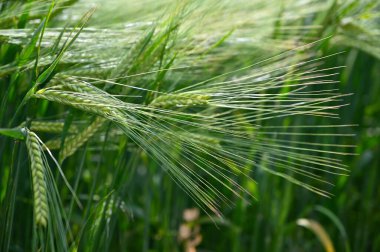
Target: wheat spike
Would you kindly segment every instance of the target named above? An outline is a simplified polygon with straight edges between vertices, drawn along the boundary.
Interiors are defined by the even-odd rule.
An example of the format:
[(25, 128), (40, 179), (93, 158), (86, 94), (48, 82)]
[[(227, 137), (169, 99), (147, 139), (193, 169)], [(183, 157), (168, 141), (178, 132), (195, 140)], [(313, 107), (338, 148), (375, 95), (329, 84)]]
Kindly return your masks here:
[[(29, 127), (31, 131), (36, 132), (56, 133), (62, 133), (64, 126), (64, 122), (48, 121), (32, 121)], [(70, 127), (68, 130), (69, 133), (76, 133), (78, 132), (78, 128), (74, 125), (70, 125)], [(26, 127), (26, 122), (24, 122), (18, 127), (23, 128), (21, 127)]]
[[(55, 138), (57, 139), (52, 139), (46, 142), (45, 141), (45, 145), (44, 147), (50, 150), (56, 150), (60, 148), (61, 144), (61, 138)], [(68, 139), (76, 137), (77, 136), (68, 136), (67, 139)], [(69, 140), (65, 140), (67, 141)]]
[(63, 148), (60, 153), (60, 161), (62, 161), (74, 153), (79, 148), (101, 128), (106, 120), (105, 119), (101, 117), (97, 117), (87, 128), (80, 133), (75, 136), (72, 136), (67, 139), (66, 140)]
[[(43, 132), (52, 133), (60, 133), (63, 131), (64, 127), (64, 122), (56, 122), (36, 121), (32, 121), (31, 124), (30, 129), (33, 131)], [(77, 133), (78, 131), (77, 127), (75, 125), (71, 125), (69, 129), (68, 130), (69, 133)]]
[(55, 89), (68, 89), (72, 91), (83, 93), (87, 93), (98, 94), (99, 90), (95, 87), (90, 84), (87, 83), (68, 76), (63, 75), (59, 75), (59, 77), (56, 77), (49, 81), (49, 87), (51, 87)]
[(106, 68), (102, 69), (96, 68), (90, 68), (84, 69), (86, 68), (80, 68), (82, 69), (77, 69), (73, 70), (73, 69), (65, 71), (66, 74), (68, 74), (76, 76), (89, 76), (101, 78), (107, 77), (110, 74), (111, 70)]
[(63, 83), (63, 86), (73, 91), (81, 93), (99, 94), (99, 92), (95, 87), (90, 85), (86, 83), (75, 80), (68, 80), (67, 82)]
[(91, 100), (88, 95), (85, 98), (77, 94), (69, 92), (63, 92), (58, 90), (40, 89), (34, 96), (34, 97), (56, 102), (63, 104), (72, 106), (81, 110), (87, 111), (88, 112), (97, 114), (102, 116), (106, 116), (112, 114), (112, 110), (104, 104), (100, 103), (95, 100)]
[(31, 166), (33, 190), (34, 202), (34, 207), (36, 224), (45, 227), (47, 226), (48, 212), (47, 196), (46, 187), (47, 189), (45, 178), (45, 169), (42, 157), (42, 153), (38, 139), (37, 135), (33, 132), (28, 130), (27, 132), (26, 143), (30, 160)]
[(152, 101), (149, 106), (167, 108), (176, 106), (180, 107), (184, 107), (201, 105), (205, 105), (208, 103), (209, 97), (209, 96), (190, 93), (184, 93), (180, 94), (168, 94), (160, 96)]

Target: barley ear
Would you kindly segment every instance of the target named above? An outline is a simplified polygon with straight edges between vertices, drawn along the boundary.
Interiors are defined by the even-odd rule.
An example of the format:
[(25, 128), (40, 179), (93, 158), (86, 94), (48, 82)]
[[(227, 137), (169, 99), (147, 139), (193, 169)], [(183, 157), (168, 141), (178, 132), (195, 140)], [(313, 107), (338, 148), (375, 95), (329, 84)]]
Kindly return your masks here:
[(191, 93), (182, 93), (178, 94), (170, 94), (162, 95), (155, 99), (150, 103), (150, 106), (157, 107), (165, 108), (176, 107), (187, 107), (191, 106), (204, 105), (208, 104), (208, 101), (210, 97), (206, 95), (195, 94)]
[(30, 165), (32, 177), (32, 182), (34, 202), (34, 212), (36, 224), (40, 226), (46, 227), (48, 218), (48, 206), (45, 175), (45, 169), (42, 156), (42, 150), (37, 136), (34, 132), (27, 130), (26, 144), (29, 156), (30, 161)]
[(99, 95), (99, 90), (98, 90), (93, 86), (92, 85), (77, 81), (69, 81), (71, 82), (66, 82), (62, 85), (65, 87), (73, 91), (80, 93), (85, 93)]
[(36, 99), (37, 98), (43, 99), (71, 106), (75, 108), (102, 116), (106, 116), (112, 114), (112, 110), (107, 106), (93, 98), (89, 96), (84, 96), (79, 93), (74, 94), (74, 93), (59, 91), (61, 90), (52, 90), (42, 89), (38, 91), (33, 95)]
[[(52, 139), (46, 142), (45, 143), (44, 149), (55, 150), (59, 149), (61, 146), (61, 138), (55, 138), (57, 139)], [(76, 136), (68, 136), (67, 139), (74, 137)]]
[[(55, 133), (60, 133), (63, 131), (64, 127), (64, 123), (63, 122), (59, 122), (39, 121), (32, 121), (31, 123), (30, 130), (38, 132)], [(77, 133), (78, 131), (77, 127), (75, 125), (71, 125), (69, 129), (68, 130), (69, 133)]]
[(87, 128), (78, 134), (67, 139), (66, 140), (63, 148), (60, 153), (60, 158), (59, 156), (60, 162), (61, 162), (68, 157), (75, 153), (75, 151), (83, 145), (90, 138), (102, 127), (106, 120), (107, 119), (105, 119), (101, 117), (97, 117)]

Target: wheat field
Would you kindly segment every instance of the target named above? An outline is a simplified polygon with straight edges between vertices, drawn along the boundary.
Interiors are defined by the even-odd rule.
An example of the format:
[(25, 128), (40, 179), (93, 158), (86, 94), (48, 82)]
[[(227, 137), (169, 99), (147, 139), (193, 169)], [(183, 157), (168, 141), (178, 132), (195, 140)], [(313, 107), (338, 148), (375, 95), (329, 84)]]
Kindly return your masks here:
[(380, 188), (378, 184), (380, 177), (380, 4), (379, 0), (273, 0), (269, 1), (185, 0), (102, 1), (98, 0), (0, 0), (0, 251), (275, 251), (347, 251), (380, 251)]

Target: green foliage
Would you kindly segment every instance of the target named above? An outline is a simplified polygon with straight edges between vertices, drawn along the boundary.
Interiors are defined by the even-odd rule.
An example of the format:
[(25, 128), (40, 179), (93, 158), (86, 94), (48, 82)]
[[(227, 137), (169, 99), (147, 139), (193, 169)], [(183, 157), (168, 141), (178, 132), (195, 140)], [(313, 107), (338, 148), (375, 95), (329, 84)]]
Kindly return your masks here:
[[(173, 1), (169, 0), (113, 1), (12, 1), (0, 0), (0, 251), (189, 251), (193, 249), (217, 251), (322, 251), (323, 247), (337, 251), (376, 251), (380, 249), (380, 238), (378, 234), (380, 192), (377, 185), (379, 179), (380, 119), (380, 82), (379, 5), (376, 0), (346, 1), (289, 0), (279, 1)], [(311, 232), (296, 224), (310, 228)]]

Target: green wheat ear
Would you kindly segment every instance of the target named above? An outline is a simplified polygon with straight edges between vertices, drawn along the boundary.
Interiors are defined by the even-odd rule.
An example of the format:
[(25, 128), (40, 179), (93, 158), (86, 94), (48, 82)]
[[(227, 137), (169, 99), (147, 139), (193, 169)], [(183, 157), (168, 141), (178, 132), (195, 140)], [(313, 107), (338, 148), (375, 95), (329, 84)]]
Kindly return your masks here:
[(104, 124), (106, 120), (107, 119), (105, 119), (101, 117), (96, 117), (96, 119), (84, 130), (78, 134), (73, 136), (71, 136), (65, 141), (64, 146), (60, 153), (60, 157), (59, 158), (61, 162), (68, 157), (75, 153), (75, 151), (79, 148), (93, 136)]
[(95, 98), (88, 95), (84, 95), (79, 93), (74, 93), (66, 92), (58, 90), (44, 89), (40, 89), (37, 93), (33, 95), (36, 98), (45, 99), (51, 101), (57, 102), (62, 104), (69, 105), (81, 110), (103, 116), (107, 116), (109, 114), (113, 112), (108, 106), (98, 102)]
[(209, 96), (189, 93), (182, 93), (178, 94), (168, 94), (160, 96), (152, 101), (149, 106), (155, 107), (168, 108), (177, 106), (180, 107), (186, 107), (191, 106), (204, 105), (208, 104)]
[[(30, 130), (36, 132), (56, 133), (62, 133), (64, 128), (64, 122), (46, 121), (32, 121), (30, 125)], [(77, 129), (76, 125), (70, 125), (70, 127), (68, 130), (69, 133), (77, 133), (78, 131), (78, 127)], [(20, 127), (24, 127), (26, 123), (22, 123)]]
[(40, 226), (46, 227), (48, 218), (48, 210), (46, 184), (45, 169), (42, 157), (42, 152), (37, 135), (34, 132), (27, 130), (26, 144), (28, 151), (30, 161), (30, 165), (32, 176), (32, 180), (34, 203), (34, 208), (36, 224)]

